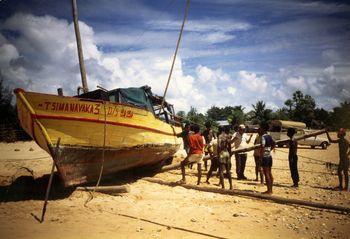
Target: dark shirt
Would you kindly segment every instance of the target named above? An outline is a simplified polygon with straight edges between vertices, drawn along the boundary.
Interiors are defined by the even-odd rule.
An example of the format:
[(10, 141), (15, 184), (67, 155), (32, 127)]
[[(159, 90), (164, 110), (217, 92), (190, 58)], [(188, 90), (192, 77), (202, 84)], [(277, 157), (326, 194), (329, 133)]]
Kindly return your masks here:
[(177, 137), (182, 137), (184, 146), (185, 149), (189, 149), (190, 145), (189, 147), (189, 138), (188, 138), (190, 134), (190, 131), (182, 131), (181, 133), (177, 134)]
[(293, 158), (293, 156), (297, 155), (297, 148), (298, 146), (297, 141), (293, 140), (290, 140), (289, 143), (289, 152), (288, 156), (289, 158)]
[(271, 151), (273, 148), (275, 143), (271, 136), (267, 134), (264, 134), (262, 137), (262, 145), (264, 148), (263, 158), (264, 157), (270, 157), (271, 155)]

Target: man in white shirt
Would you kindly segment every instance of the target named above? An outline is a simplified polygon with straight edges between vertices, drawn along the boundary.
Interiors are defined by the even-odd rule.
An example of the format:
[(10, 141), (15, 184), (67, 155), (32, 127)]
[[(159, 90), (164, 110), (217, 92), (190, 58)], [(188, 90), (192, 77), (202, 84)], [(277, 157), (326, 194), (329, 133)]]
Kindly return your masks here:
[[(249, 138), (244, 132), (245, 131), (245, 127), (242, 123), (233, 135), (231, 142), (234, 144), (234, 149), (239, 149), (247, 147), (252, 137), (252, 133)], [(237, 179), (241, 180), (245, 180), (247, 179), (244, 174), (245, 167), (247, 158), (247, 153), (237, 153), (239, 154), (235, 154), (236, 165), (236, 169)]]

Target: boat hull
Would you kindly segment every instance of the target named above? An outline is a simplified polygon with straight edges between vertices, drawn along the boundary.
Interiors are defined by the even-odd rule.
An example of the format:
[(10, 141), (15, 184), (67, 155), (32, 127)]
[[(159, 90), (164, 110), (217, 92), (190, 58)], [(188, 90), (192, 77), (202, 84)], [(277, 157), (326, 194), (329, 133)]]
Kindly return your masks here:
[(61, 176), (64, 180), (65, 186), (70, 186), (84, 183), (97, 181), (99, 176), (102, 164), (103, 164), (103, 176), (112, 175), (120, 171), (128, 169), (140, 167), (148, 165), (156, 164), (172, 156), (177, 150), (171, 145), (165, 145), (161, 146), (153, 145), (145, 145), (139, 147), (119, 149), (114, 149), (108, 148), (103, 151), (103, 148), (89, 147), (74, 147), (66, 146), (60, 147), (60, 154), (56, 163), (56, 164)]
[[(181, 128), (170, 125), (156, 118), (153, 113), (141, 108), (128, 105), (103, 101), (89, 100), (72, 97), (67, 97), (29, 92), (18, 89), (16, 90), (18, 115), (21, 125), (24, 129), (38, 144), (42, 148), (52, 155), (60, 176), (65, 186), (69, 186), (96, 181), (98, 177), (103, 161), (103, 175), (112, 174), (122, 170), (153, 164), (169, 158), (178, 150), (181, 142), (175, 135), (181, 132)], [(58, 154), (55, 153), (56, 142), (60, 139)]]

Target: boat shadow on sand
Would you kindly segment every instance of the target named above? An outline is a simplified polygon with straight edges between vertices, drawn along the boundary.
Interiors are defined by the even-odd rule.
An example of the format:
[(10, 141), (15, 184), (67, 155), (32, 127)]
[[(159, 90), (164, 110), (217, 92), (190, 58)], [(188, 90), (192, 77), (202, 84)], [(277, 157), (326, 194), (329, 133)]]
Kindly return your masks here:
[[(10, 185), (0, 186), (0, 202), (13, 202), (29, 200), (44, 200), (46, 191), (50, 176), (48, 173), (38, 178), (35, 178), (31, 175), (22, 175), (14, 179)], [(103, 177), (100, 183), (100, 186), (118, 186), (132, 183), (144, 177), (151, 177), (158, 173), (154, 171), (147, 168), (137, 168), (119, 172), (117, 174), (106, 177)], [(64, 187), (61, 181), (57, 172), (55, 172), (54, 175), (50, 192), (49, 200), (56, 200), (68, 198), (71, 194), (75, 191), (76, 187)], [(78, 186), (95, 186), (96, 182), (94, 183), (84, 184)]]

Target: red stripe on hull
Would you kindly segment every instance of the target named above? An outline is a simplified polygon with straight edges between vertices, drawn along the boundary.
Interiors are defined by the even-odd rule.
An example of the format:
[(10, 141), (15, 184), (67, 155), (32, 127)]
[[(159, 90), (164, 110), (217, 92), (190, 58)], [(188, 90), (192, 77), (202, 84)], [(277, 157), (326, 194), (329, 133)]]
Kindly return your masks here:
[[(104, 124), (105, 122), (104, 120), (91, 119), (78, 117), (60, 116), (44, 115), (32, 114), (32, 118), (41, 119), (50, 119), (67, 120), (80, 121), (87, 122), (100, 123)], [(166, 135), (175, 136), (175, 134), (168, 133), (163, 131), (147, 127), (143, 126), (136, 125), (124, 123), (108, 121), (107, 122), (106, 120), (106, 124), (115, 125), (121, 126), (134, 128), (146, 130), (157, 133)]]

